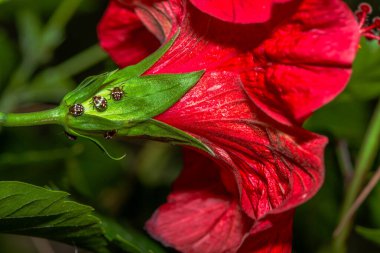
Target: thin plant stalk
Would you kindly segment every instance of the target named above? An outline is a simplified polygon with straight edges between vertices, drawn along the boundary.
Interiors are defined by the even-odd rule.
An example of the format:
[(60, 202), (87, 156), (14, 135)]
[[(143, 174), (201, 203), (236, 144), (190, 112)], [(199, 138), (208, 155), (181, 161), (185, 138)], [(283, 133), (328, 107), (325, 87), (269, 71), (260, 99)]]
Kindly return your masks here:
[[(371, 120), (366, 134), (361, 147), (359, 151), (359, 155), (357, 161), (353, 178), (347, 189), (342, 208), (341, 217), (341, 221), (346, 216), (358, 195), (362, 188), (365, 182), (367, 176), (372, 167), (377, 154), (378, 154), (380, 143), (380, 100), (379, 100)], [(340, 228), (340, 233), (337, 233), (334, 240), (334, 248), (336, 252), (341, 253), (346, 252), (346, 242), (350, 234), (352, 227), (352, 219), (348, 222), (344, 222), (345, 225)], [(342, 221), (338, 222), (341, 223)]]

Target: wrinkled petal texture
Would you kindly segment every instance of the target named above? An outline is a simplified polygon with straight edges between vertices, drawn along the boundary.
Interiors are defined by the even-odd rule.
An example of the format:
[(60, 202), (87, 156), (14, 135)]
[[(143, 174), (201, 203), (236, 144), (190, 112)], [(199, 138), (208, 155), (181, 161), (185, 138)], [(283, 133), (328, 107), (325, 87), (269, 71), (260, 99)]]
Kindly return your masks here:
[(220, 179), (218, 166), (208, 158), (193, 151), (186, 150), (184, 158), (185, 167), (176, 182), (171, 193), (168, 198), (168, 202), (160, 207), (146, 225), (147, 231), (157, 239), (164, 242), (168, 246), (174, 247), (181, 252), (192, 253), (209, 253), (236, 252), (241, 243), (251, 227), (252, 222), (241, 210), (237, 202), (225, 189)]
[(180, 21), (183, 17), (183, 7), (180, 0), (171, 0), (170, 2), (165, 0), (158, 1), (154, 0), (147, 0), (143, 1), (137, 0), (112, 0), (109, 5), (101, 21), (98, 26), (98, 35), (101, 45), (110, 55), (115, 62), (121, 67), (132, 65), (143, 59), (157, 49), (165, 40), (176, 32)]
[(357, 24), (350, 10), (341, 1), (333, 0), (322, 1), (318, 0), (303, 1), (296, 13), (292, 16), (291, 20), (282, 25), (254, 51), (254, 56), (265, 59), (265, 63), (261, 66), (264, 72), (259, 73), (247, 72), (243, 74), (242, 78), (251, 96), (260, 107), (269, 114), (281, 120), (282, 115), (288, 115), (288, 119), (301, 123), (312, 112), (333, 99), (345, 86), (349, 79), (351, 72), (351, 67), (357, 48), (359, 35)]
[(238, 253), (246, 253), (250, 252), (259, 253), (292, 253), (292, 228), (293, 222), (294, 210), (292, 210), (287, 212), (273, 216), (269, 217), (262, 221), (260, 221), (252, 227), (249, 237), (244, 241), (243, 245), (239, 248)]
[(150, 234), (167, 245), (182, 252), (191, 253), (217, 253), (238, 252), (245, 253), (249, 252), (262, 253), (291, 253), (292, 235), (293, 210), (284, 213), (273, 215), (256, 222), (246, 216), (237, 203), (236, 198), (225, 190), (220, 173), (225, 175), (224, 181), (231, 177), (230, 171), (220, 171), (218, 164), (207, 157), (190, 150), (185, 150), (184, 155), (185, 166), (180, 176), (175, 183), (172, 192), (168, 198), (168, 202), (160, 207), (146, 224), (146, 228)]
[(179, 0), (165, 1), (152, 1), (145, 4), (140, 1), (133, 1), (134, 11), (113, 0), (98, 28), (101, 44), (120, 66), (127, 66), (141, 59), (157, 48), (156, 39), (148, 38), (151, 31), (158, 40), (162, 41), (180, 28), (181, 33), (174, 48), (161, 61), (161, 68), (179, 73), (202, 69), (219, 69), (240, 74), (243, 84), (251, 99), (266, 113), (280, 122), (287, 124), (300, 124), (314, 111), (334, 98), (345, 86), (351, 73), (351, 65), (357, 49), (359, 34), (358, 25), (348, 7), (340, 0), (315, 0), (291, 1), (273, 5), (271, 18), (266, 23), (243, 25), (226, 23), (203, 13), (190, 4), (182, 8)]
[(153, 34), (147, 30), (137, 15), (131, 10), (127, 8), (117, 1), (111, 1), (101, 21), (98, 26), (98, 34), (101, 46), (110, 54), (112, 58), (118, 65), (123, 66), (134, 64), (143, 59), (155, 50), (160, 44)]
[(259, 23), (269, 21), (271, 14), (272, 5), (276, 3), (287, 2), (291, 0), (247, 0), (243, 1), (235, 0), (190, 0), (192, 4), (202, 11), (214, 17), (224, 21), (236, 23), (241, 23), (245, 24), (252, 23)]
[(264, 24), (246, 25), (227, 24), (202, 13), (190, 6), (181, 27), (181, 35), (174, 47), (161, 62), (167, 70), (179, 72), (201, 69), (219, 69), (240, 74), (243, 84), (251, 99), (264, 111), (269, 115), (284, 124), (300, 124), (314, 111), (334, 98), (346, 85), (351, 73), (351, 65), (357, 49), (359, 35), (357, 22), (346, 5), (341, 0), (305, 0), (300, 3), (292, 2), (282, 4), (282, 8), (273, 8), (273, 18)]
[(217, 160), (221, 161), (220, 166), (231, 172), (235, 179), (235, 183), (225, 182), (228, 191), (237, 195), (244, 211), (253, 219), (259, 219), (268, 214), (280, 212), (290, 209), (310, 198), (319, 188), (323, 180), (322, 152), (327, 139), (298, 128), (292, 128), (280, 125), (267, 116), (253, 104), (245, 93), (239, 80), (234, 74), (227, 72), (207, 72), (200, 82), (176, 104), (167, 111), (155, 118), (161, 121), (190, 133), (207, 144), (214, 150)]

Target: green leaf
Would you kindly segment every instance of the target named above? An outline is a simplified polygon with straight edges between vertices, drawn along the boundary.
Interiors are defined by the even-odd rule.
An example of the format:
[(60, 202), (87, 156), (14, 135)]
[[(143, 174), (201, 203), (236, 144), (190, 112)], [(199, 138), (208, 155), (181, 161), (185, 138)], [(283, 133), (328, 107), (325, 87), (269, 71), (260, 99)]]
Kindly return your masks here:
[(81, 247), (99, 252), (109, 252), (106, 248), (107, 242), (102, 233), (99, 219), (92, 215), (92, 208), (66, 199), (68, 194), (64, 192), (50, 190), (20, 182), (5, 182), (0, 182), (0, 232), (24, 235), (43, 237), (68, 243), (77, 245)]
[(121, 249), (125, 252), (137, 253), (141, 252), (154, 253), (164, 253), (165, 251), (155, 243), (151, 241), (146, 240), (146, 238), (135, 232), (131, 230), (127, 231), (121, 226), (110, 219), (102, 218), (102, 225), (105, 231), (105, 235), (108, 240), (114, 245)]
[(138, 233), (132, 230), (127, 230), (111, 220), (94, 215), (91, 207), (67, 200), (68, 193), (60, 191), (51, 190), (20, 182), (12, 182), (2, 181), (0, 185), (0, 232), (14, 234), (34, 236), (46, 238), (63, 242), (100, 253), (122, 252), (149, 253), (155, 252), (159, 253), (163, 252), (160, 247), (149, 239)]
[(379, 245), (380, 245), (380, 229), (364, 228), (366, 227), (357, 226), (356, 228), (356, 232), (365, 238)]

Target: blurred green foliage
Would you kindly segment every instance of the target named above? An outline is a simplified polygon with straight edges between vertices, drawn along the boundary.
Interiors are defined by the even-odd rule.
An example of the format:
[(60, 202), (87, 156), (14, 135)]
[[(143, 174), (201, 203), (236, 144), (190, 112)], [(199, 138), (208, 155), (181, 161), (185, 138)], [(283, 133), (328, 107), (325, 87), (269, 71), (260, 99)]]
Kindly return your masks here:
[[(69, 192), (72, 200), (94, 207), (103, 216), (116, 221), (123, 226), (112, 228), (113, 233), (118, 233), (130, 240), (125, 231), (132, 228), (140, 233), (138, 237), (144, 238), (143, 224), (158, 206), (164, 202), (172, 181), (176, 178), (182, 166), (181, 154), (178, 148), (163, 143), (134, 140), (109, 142), (107, 147), (117, 154), (126, 153), (127, 157), (120, 161), (114, 161), (105, 156), (95, 145), (84, 140), (74, 142), (67, 140), (60, 127), (42, 127), (34, 128), (20, 128), (0, 129), (0, 181), (19, 181)], [(97, 45), (96, 26), (108, 1), (76, 0), (53, 0), (47, 1), (11, 0), (0, 2), (0, 111), (24, 112), (45, 109), (58, 104), (64, 95), (86, 77), (114, 69), (115, 65)], [(330, 252), (333, 231), (338, 223), (345, 187), (352, 177), (355, 162), (375, 106), (380, 94), (380, 48), (376, 43), (363, 40), (354, 67), (353, 76), (347, 88), (336, 100), (317, 112), (305, 125), (308, 129), (329, 136), (330, 142), (326, 150), (326, 182), (315, 198), (297, 209), (294, 228), (294, 252)], [(349, 241), (349, 252), (380, 252), (380, 248), (372, 238), (377, 232), (365, 228), (380, 229), (380, 186), (377, 186), (359, 210), (355, 223), (364, 227), (353, 232)], [(46, 252), (40, 249), (48, 247), (55, 252), (73, 252), (73, 248), (50, 241), (20, 236), (0, 235), (0, 253), (23, 253)], [(379, 15), (380, 7), (377, 0), (368, 1), (375, 7), (375, 14)], [(355, 8), (359, 1), (348, 1), (351, 7)], [(378, 154), (373, 169), (380, 163)]]

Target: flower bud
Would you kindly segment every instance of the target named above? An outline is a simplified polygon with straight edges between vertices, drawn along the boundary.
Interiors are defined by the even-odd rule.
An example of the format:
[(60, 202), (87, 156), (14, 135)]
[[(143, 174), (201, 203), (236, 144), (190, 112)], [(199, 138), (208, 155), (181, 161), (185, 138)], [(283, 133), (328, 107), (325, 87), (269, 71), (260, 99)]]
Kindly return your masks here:
[(154, 139), (166, 140), (178, 144), (194, 146), (207, 152), (211, 152), (207, 146), (187, 133), (168, 125), (152, 118), (164, 112), (180, 99), (189, 90), (198, 82), (204, 71), (176, 74), (141, 75), (148, 69), (164, 54), (173, 43), (176, 38), (172, 40), (143, 61), (133, 66), (96, 76), (90, 77), (83, 81), (76, 89), (65, 96), (60, 106), (61, 110), (65, 110), (65, 117), (62, 122), (67, 133), (74, 136), (82, 136), (90, 139), (101, 145), (96, 139), (99, 136), (105, 136), (109, 140), (109, 133), (112, 133), (112, 137), (117, 136), (142, 136)]

